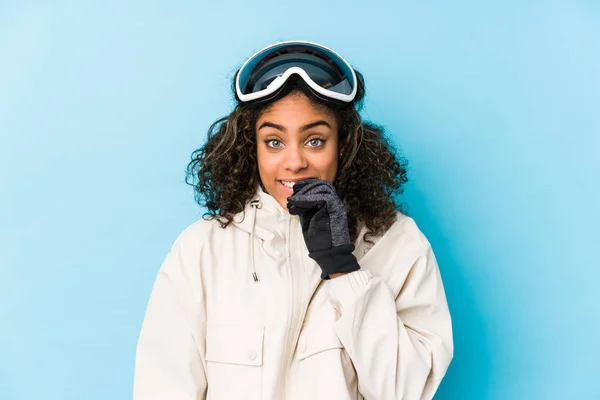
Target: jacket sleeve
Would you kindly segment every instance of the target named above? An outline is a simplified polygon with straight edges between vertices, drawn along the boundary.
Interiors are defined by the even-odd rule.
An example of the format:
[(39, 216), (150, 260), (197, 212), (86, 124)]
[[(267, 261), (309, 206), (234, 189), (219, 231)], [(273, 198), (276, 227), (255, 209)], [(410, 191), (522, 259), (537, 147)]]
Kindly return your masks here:
[(199, 247), (189, 231), (184, 232), (175, 243), (163, 263), (154, 284), (142, 326), (137, 346), (134, 379), (134, 400), (199, 400), (206, 398), (207, 382), (205, 372), (205, 307), (199, 269), (200, 255)]
[(453, 346), (451, 320), (439, 270), (431, 248), (427, 242), (410, 268), (396, 297), (385, 281), (365, 270), (360, 270), (332, 279), (329, 288), (330, 297), (341, 315), (333, 328), (352, 360), (358, 376), (359, 390), (366, 400), (408, 399), (432, 399), (442, 379), (453, 356)]

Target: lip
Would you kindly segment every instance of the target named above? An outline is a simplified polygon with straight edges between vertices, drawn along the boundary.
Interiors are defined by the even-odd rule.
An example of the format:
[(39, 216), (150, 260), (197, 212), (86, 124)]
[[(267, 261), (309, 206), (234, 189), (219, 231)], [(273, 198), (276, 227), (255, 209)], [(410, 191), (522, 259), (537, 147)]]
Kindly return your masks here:
[(277, 181), (282, 182), (282, 181), (289, 182), (296, 182), (308, 179), (317, 179), (313, 177), (301, 177), (303, 178), (286, 179), (280, 179)]
[(287, 179), (283, 179), (277, 180), (279, 184), (279, 185), (285, 193), (289, 196), (293, 195), (294, 191), (292, 186), (292, 188), (288, 187), (283, 184), (283, 181), (288, 182), (297, 182), (302, 181), (308, 179), (315, 179), (317, 178), (309, 177), (304, 177), (302, 178)]

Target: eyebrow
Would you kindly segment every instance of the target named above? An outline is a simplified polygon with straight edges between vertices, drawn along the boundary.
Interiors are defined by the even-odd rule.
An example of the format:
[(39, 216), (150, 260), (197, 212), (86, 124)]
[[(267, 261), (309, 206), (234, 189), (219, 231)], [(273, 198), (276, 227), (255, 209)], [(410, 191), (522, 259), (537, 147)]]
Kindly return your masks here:
[[(314, 127), (322, 125), (326, 126), (330, 129), (332, 129), (330, 125), (330, 124), (323, 120), (319, 120), (302, 126), (299, 131), (305, 131)], [(270, 122), (266, 121), (261, 124), (261, 125), (258, 130), (262, 129), (264, 127), (270, 127), (274, 128), (283, 132), (286, 132), (287, 130), (284, 126)]]

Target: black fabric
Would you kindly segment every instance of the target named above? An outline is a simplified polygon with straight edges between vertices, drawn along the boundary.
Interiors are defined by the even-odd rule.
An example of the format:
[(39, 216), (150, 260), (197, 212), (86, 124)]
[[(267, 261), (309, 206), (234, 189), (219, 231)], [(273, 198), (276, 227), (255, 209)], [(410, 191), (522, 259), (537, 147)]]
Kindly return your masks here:
[(287, 206), (290, 214), (299, 216), (305, 241), (309, 252), (309, 256), (317, 262), (322, 270), (322, 279), (329, 279), (329, 275), (336, 273), (346, 273), (361, 269), (353, 253), (354, 245), (350, 243), (345, 207), (342, 201), (338, 196), (333, 185), (327, 181), (315, 179), (310, 179), (294, 184), (294, 194), (288, 198)]
[(334, 247), (328, 250), (321, 251), (317, 251), (309, 253), (309, 257), (315, 260), (322, 270), (321, 278), (325, 280), (329, 280), (332, 273), (348, 273), (361, 269), (353, 253), (355, 246), (352, 244)]

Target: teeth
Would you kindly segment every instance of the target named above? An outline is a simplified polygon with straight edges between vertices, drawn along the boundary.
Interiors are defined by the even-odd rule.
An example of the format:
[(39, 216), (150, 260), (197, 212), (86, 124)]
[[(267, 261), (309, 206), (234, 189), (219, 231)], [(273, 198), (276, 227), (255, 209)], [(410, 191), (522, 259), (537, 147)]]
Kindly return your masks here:
[(281, 181), (284, 186), (291, 188), (295, 185), (295, 182), (291, 182)]

